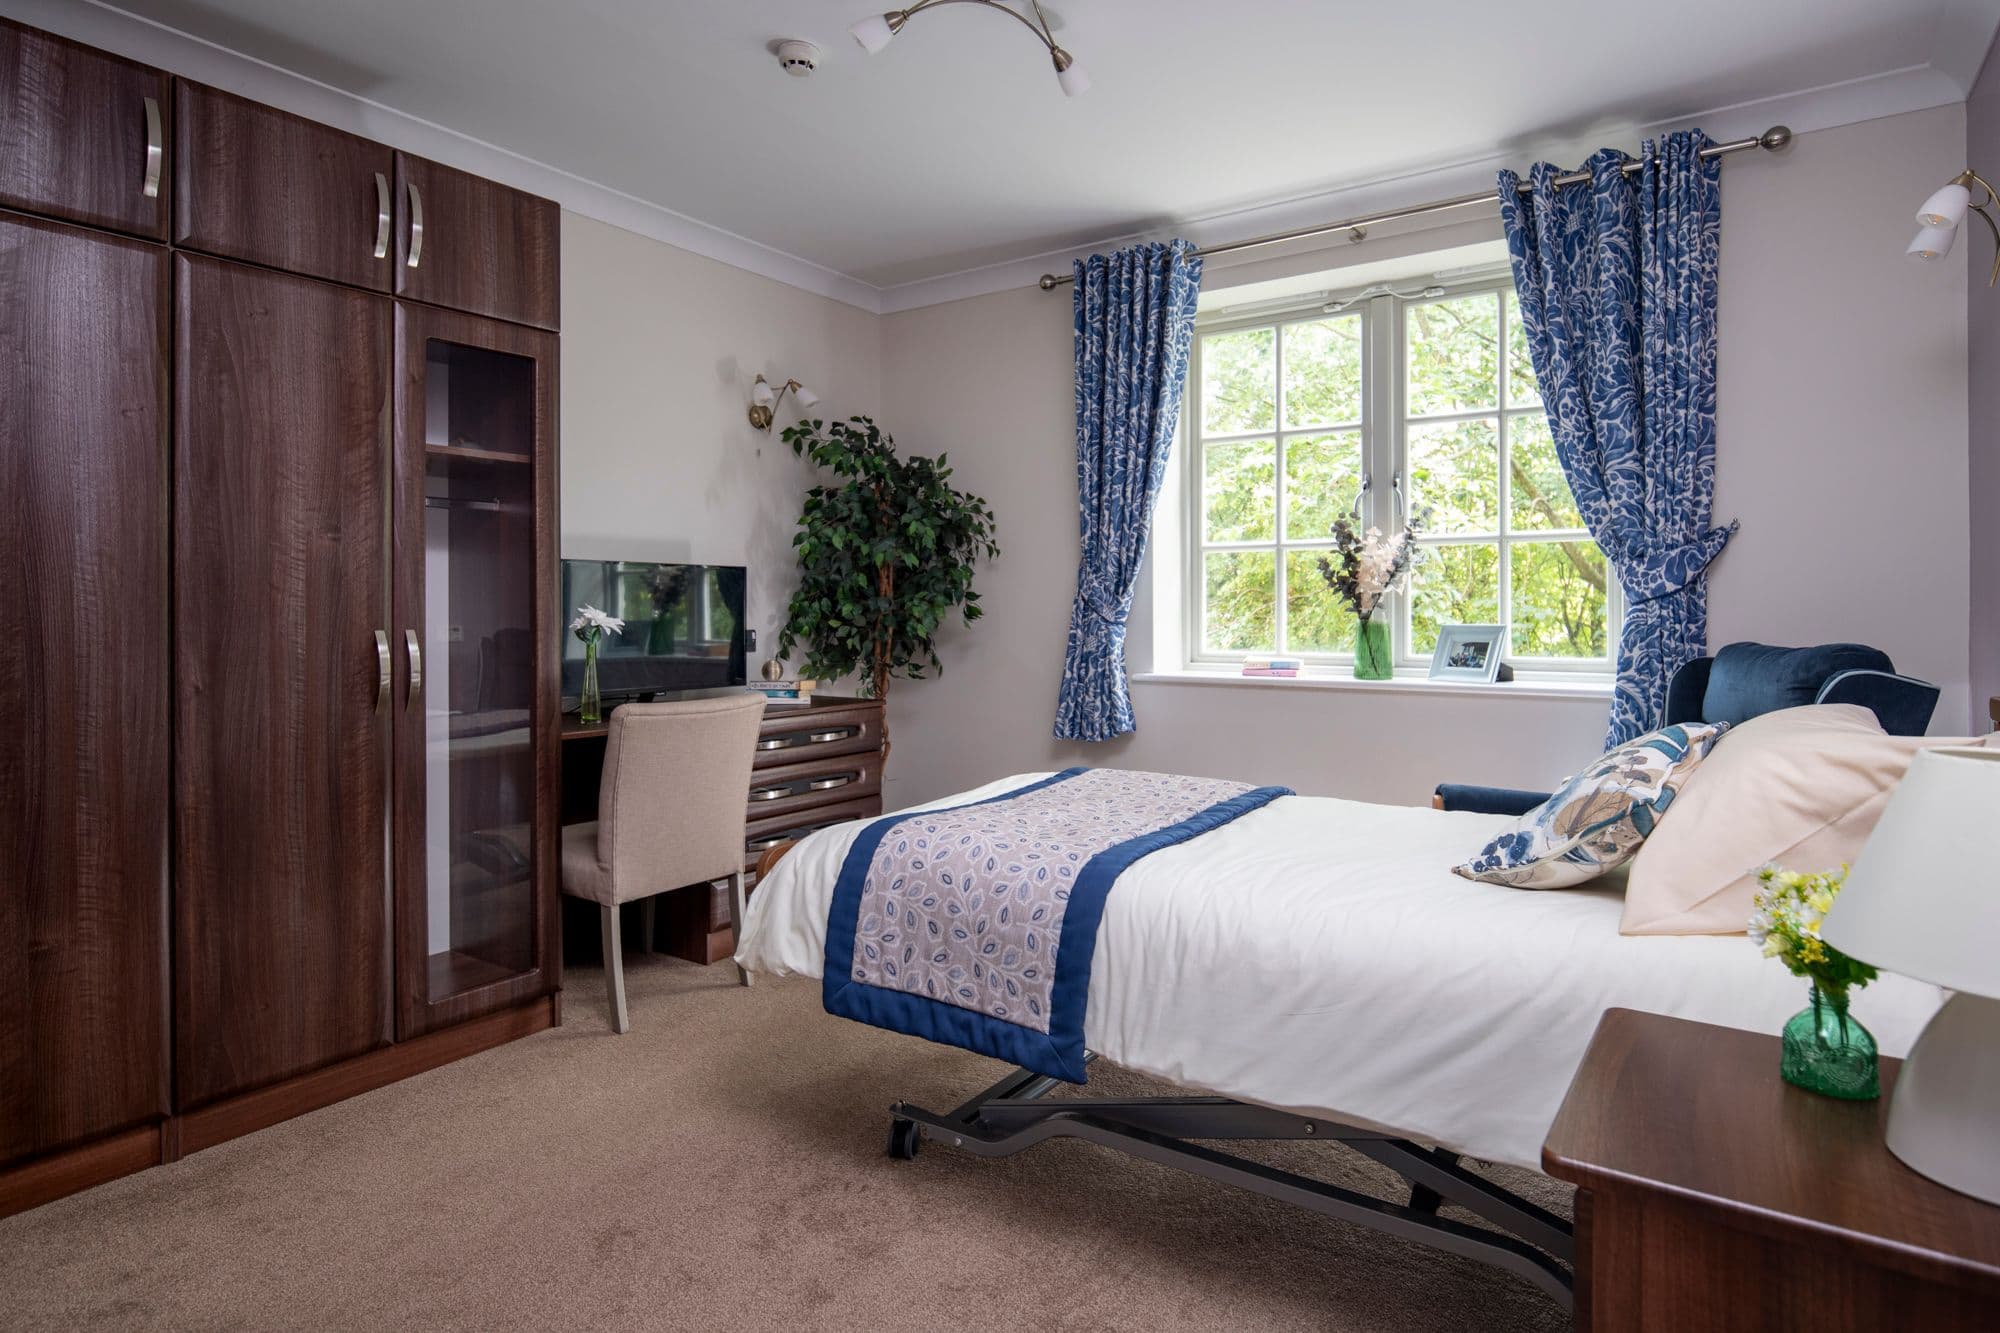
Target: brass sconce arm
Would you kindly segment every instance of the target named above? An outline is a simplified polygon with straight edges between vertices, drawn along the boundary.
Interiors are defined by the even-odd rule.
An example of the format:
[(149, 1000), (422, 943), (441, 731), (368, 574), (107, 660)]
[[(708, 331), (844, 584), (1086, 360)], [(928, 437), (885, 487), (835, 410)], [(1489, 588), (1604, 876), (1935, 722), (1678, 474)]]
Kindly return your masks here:
[(769, 433), (774, 423), (776, 409), (787, 393), (793, 394), (802, 408), (809, 408), (817, 403), (819, 397), (794, 378), (789, 378), (774, 390), (763, 375), (759, 374), (754, 381), (751, 402), (746, 413), (753, 428)]

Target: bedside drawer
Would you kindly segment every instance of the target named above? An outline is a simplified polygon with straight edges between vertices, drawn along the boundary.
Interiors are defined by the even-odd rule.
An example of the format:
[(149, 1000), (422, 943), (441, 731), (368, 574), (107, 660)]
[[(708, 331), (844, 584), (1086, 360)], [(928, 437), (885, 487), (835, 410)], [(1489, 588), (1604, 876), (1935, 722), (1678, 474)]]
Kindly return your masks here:
[(818, 757), (809, 761), (754, 771), (749, 791), (748, 818), (759, 821), (795, 812), (818, 810), (826, 806), (879, 795), (882, 763), (879, 751)]
[(881, 709), (870, 703), (850, 708), (773, 708), (766, 712), (753, 765), (755, 769), (786, 767), (827, 756), (879, 752), (882, 744)]

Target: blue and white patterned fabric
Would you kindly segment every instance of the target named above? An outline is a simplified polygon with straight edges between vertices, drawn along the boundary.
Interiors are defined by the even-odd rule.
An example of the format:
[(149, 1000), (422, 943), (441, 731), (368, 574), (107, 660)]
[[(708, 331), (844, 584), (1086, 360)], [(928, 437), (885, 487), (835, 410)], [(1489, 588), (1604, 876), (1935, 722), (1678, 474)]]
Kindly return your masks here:
[(1726, 723), (1689, 723), (1666, 727), (1614, 748), (1499, 835), (1453, 871), (1464, 878), (1522, 888), (1563, 888), (1585, 883), (1630, 860), (1666, 812), (1678, 790), (1728, 728)]
[(1134, 730), (1124, 659), (1126, 627), (1158, 492), (1163, 484), (1185, 385), (1202, 263), (1189, 241), (1151, 243), (1075, 262), (1073, 304), (1081, 559), (1054, 728), (1057, 739), (1102, 741)]
[(1661, 724), (1671, 673), (1706, 649), (1706, 570), (1736, 529), (1712, 527), (1715, 446), (1716, 280), (1719, 232), (1719, 162), (1699, 156), (1708, 139), (1696, 129), (1643, 145), (1641, 171), (1627, 178), (1622, 153), (1601, 149), (1587, 164), (1590, 186), (1555, 187), (1559, 169), (1545, 162), (1531, 169), (1531, 195), (1521, 197), (1514, 172), (1499, 173), (1499, 197), (1524, 328), (1560, 461), (1584, 519), (1626, 594), (1607, 749)]
[(1119, 875), (1138, 858), (1218, 827), (1290, 791), (1201, 778), (1078, 767), (988, 801), (885, 818), (864, 828), (846, 856), (829, 909), (823, 988), (824, 1006), (831, 1013), (1004, 1059), (1034, 1071), (1080, 1083), (1086, 1081), (1083, 1024), (1096, 938), (1106, 899)]

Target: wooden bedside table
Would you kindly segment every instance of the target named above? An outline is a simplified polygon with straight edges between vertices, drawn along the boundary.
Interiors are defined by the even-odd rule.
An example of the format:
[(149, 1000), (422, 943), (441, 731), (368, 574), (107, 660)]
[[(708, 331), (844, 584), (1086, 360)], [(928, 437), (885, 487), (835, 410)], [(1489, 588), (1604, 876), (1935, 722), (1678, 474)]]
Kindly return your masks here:
[(1881, 1129), (1900, 1060), (1881, 1060), (1882, 1100), (1848, 1103), (1806, 1092), (1780, 1080), (1779, 1038), (1618, 1008), (1605, 1012), (1544, 1144), (1546, 1172), (1576, 1184), (1576, 1326), (1605, 1332), (1642, 1329), (1947, 1329), (2000, 1327), (2000, 1210), (1916, 1175), (1887, 1151)]

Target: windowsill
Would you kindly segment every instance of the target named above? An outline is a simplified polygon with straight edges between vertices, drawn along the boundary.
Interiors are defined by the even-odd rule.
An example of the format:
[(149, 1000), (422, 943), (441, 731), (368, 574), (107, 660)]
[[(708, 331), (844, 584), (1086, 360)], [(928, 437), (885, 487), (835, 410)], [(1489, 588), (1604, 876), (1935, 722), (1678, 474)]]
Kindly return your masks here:
[(1134, 684), (1172, 684), (1297, 691), (1352, 691), (1366, 693), (1403, 693), (1439, 696), (1507, 696), (1524, 698), (1608, 701), (1613, 691), (1613, 681), (1607, 677), (1577, 676), (1555, 673), (1517, 675), (1514, 681), (1492, 683), (1433, 680), (1420, 672), (1401, 673), (1389, 680), (1361, 680), (1329, 673), (1293, 677), (1246, 677), (1230, 669), (1185, 668), (1181, 670), (1140, 673), (1131, 677)]

